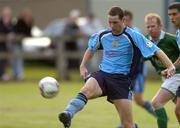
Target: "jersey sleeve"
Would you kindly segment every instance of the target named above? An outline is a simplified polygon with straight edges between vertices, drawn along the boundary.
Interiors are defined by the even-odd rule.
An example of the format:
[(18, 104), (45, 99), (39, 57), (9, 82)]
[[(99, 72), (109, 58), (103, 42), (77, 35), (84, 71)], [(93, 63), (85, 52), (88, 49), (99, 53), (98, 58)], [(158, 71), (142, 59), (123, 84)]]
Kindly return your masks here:
[[(179, 28), (176, 32), (176, 41), (180, 52), (180, 32)], [(179, 57), (180, 59), (180, 54)]]
[(179, 48), (180, 50), (180, 32), (179, 28), (176, 32), (176, 41)]
[(93, 34), (90, 38), (88, 42), (88, 48), (90, 51), (94, 51), (98, 49), (100, 43), (99, 42), (99, 33), (94, 33), (96, 34)]
[[(178, 41), (177, 39), (177, 43), (179, 50), (179, 52), (180, 53), (180, 37)], [(179, 59), (180, 58), (180, 54), (179, 55)]]
[(176, 41), (179, 49), (180, 51), (180, 37), (178, 38), (177, 39)]
[(140, 50), (143, 56), (146, 58), (150, 57), (154, 55), (156, 51), (160, 50), (154, 43), (149, 40), (142, 34), (138, 33), (133, 33), (135, 34), (134, 37), (135, 42), (137, 46)]

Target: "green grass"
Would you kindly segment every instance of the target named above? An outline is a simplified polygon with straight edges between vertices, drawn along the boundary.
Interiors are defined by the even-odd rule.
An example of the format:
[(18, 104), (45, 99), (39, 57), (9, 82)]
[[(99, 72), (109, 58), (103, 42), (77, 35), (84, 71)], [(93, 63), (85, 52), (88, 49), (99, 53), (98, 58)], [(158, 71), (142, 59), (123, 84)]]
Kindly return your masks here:
[[(76, 81), (68, 82), (60, 81), (60, 92), (56, 98), (50, 99), (44, 99), (40, 94), (38, 88), (38, 80), (32, 80), (34, 81), (27, 80), (29, 81), (16, 82), (10, 81), (12, 82), (1, 82), (0, 85), (0, 128), (63, 128), (62, 124), (60, 124), (57, 118), (58, 113), (64, 109), (67, 104), (76, 94), (83, 84), (84, 83)], [(106, 101), (106, 97), (93, 100), (89, 101), (86, 107), (80, 112), (76, 115), (72, 122), (72, 128), (114, 128), (118, 125), (119, 121), (118, 117), (115, 110), (114, 106)], [(144, 110), (135, 104), (133, 104), (134, 118), (135, 122), (139, 124), (140, 128), (157, 128), (156, 124), (156, 120)], [(28, 78), (36, 78), (38, 79), (48, 74), (49, 75), (54, 76), (54, 69), (49, 68), (43, 69), (42, 67), (43, 72), (33, 66), (33, 69), (26, 71)], [(147, 99), (151, 99), (160, 86), (160, 82), (155, 81), (155, 82), (148, 80), (146, 84), (146, 89), (144, 95)], [(178, 127), (174, 112), (174, 105), (171, 101), (166, 106), (167, 111), (169, 118), (169, 128), (176, 128)]]

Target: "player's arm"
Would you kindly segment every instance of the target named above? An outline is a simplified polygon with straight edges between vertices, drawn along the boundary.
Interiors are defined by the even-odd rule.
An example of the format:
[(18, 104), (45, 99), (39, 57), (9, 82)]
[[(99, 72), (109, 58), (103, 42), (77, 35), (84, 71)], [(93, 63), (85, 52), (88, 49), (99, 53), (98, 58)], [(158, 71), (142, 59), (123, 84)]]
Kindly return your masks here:
[(157, 50), (155, 54), (163, 63), (164, 64), (165, 64), (167, 68), (166, 71), (162, 72), (162, 75), (166, 75), (167, 78), (170, 77), (175, 74), (175, 67), (171, 61), (167, 56), (162, 50), (158, 50), (158, 52)]
[(167, 76), (165, 77), (170, 77), (175, 74), (175, 67), (171, 61), (164, 52), (160, 49), (154, 44), (144, 36), (142, 34), (136, 33), (134, 34), (136, 34), (135, 37), (136, 35), (135, 41), (138, 47), (141, 51), (142, 55), (146, 58), (151, 56), (155, 54), (162, 62), (167, 68), (166, 72), (163, 72), (167, 74), (163, 74)]
[(81, 63), (80, 66), (80, 75), (84, 78), (86, 78), (87, 74), (88, 76), (88, 71), (86, 66), (90, 60), (93, 56), (94, 55), (94, 51), (91, 51), (88, 49), (86, 50)]
[(99, 39), (99, 33), (94, 33), (96, 34), (93, 34), (90, 38), (88, 42), (88, 47), (84, 54), (82, 61), (80, 65), (80, 75), (85, 79), (88, 74), (88, 71), (86, 66), (92, 57), (99, 47), (100, 46)]
[(180, 67), (180, 56), (174, 63), (175, 67), (178, 68)]

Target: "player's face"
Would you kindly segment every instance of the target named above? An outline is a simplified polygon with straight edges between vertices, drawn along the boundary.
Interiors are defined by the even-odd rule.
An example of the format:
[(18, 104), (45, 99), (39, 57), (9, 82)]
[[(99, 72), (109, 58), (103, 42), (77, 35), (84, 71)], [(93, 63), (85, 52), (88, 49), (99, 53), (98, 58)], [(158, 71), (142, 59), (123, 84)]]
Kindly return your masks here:
[(168, 11), (168, 15), (171, 21), (176, 27), (180, 28), (180, 11), (179, 11), (176, 9), (169, 9)]
[(161, 25), (158, 25), (157, 23), (157, 19), (153, 18), (149, 19), (148, 18), (146, 22), (145, 25), (146, 23), (146, 28), (149, 35), (154, 39), (155, 39), (159, 38), (161, 30)]
[(117, 16), (110, 16), (109, 14), (108, 18), (109, 26), (111, 27), (112, 31), (113, 34), (116, 35), (120, 34), (123, 30), (124, 27), (123, 20), (119, 19), (119, 18), (118, 14)]

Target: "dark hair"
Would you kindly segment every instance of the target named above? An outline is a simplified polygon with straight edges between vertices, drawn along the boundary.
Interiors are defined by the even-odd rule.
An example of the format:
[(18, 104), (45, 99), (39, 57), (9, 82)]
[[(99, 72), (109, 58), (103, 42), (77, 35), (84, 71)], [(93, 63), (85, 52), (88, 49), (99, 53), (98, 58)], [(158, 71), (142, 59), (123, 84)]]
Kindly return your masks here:
[(110, 9), (108, 14), (111, 16), (115, 16), (118, 15), (119, 19), (122, 19), (124, 17), (124, 13), (122, 9), (119, 7), (115, 7), (117, 6), (113, 7)]
[(175, 2), (171, 3), (168, 7), (168, 9), (178, 9), (176, 10), (180, 11), (180, 2)]
[(132, 18), (133, 20), (133, 13), (132, 12), (128, 10), (124, 10), (124, 16), (129, 16), (131, 20)]

